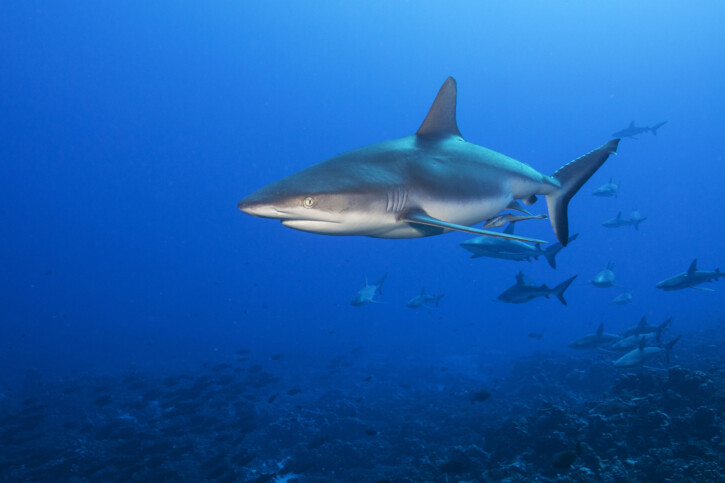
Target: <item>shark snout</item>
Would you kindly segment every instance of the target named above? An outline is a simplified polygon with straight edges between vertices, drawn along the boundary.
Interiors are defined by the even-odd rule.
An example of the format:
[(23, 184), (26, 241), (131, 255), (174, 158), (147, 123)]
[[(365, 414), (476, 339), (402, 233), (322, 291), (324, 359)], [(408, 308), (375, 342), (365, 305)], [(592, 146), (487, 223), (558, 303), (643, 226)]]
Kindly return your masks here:
[(243, 212), (250, 215), (260, 217), (281, 219), (286, 217), (283, 213), (278, 210), (272, 205), (254, 200), (247, 197), (238, 202), (237, 208)]

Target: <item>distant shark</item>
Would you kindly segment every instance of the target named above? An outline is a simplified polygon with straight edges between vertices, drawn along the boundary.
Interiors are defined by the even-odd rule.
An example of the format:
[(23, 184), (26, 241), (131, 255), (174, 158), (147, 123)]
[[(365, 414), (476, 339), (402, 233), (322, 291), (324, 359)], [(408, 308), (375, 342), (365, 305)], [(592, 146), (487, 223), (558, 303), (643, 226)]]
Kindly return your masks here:
[(577, 276), (576, 275), (565, 281), (553, 288), (549, 288), (546, 284), (538, 286), (521, 271), (516, 277), (516, 284), (512, 286), (502, 293), (497, 299), (503, 302), (517, 304), (528, 302), (538, 297), (542, 297), (549, 298), (550, 295), (555, 295), (563, 305), (568, 305), (564, 297), (564, 292), (571, 284)]
[(657, 130), (667, 123), (667, 121), (662, 122), (651, 127), (642, 126), (640, 127), (635, 126), (635, 122), (633, 120), (628, 127), (619, 131), (615, 132), (612, 136), (617, 138), (628, 137), (635, 139), (637, 135), (649, 132), (656, 136), (657, 134)]
[(653, 333), (662, 333), (671, 323), (673, 319), (672, 317), (669, 318), (664, 322), (658, 326), (649, 324), (645, 315), (640, 320), (637, 326), (629, 328), (623, 333), (623, 337), (629, 337), (634, 335), (636, 336)]
[(607, 346), (619, 341), (621, 337), (617, 335), (604, 332), (604, 325), (602, 322), (594, 334), (587, 335), (569, 344), (569, 347), (575, 349), (595, 349), (603, 346)]
[[(481, 236), (464, 241), (459, 245), (473, 254), (471, 258), (487, 257), (505, 259), (519, 261), (531, 261), (531, 259), (538, 259), (539, 256), (544, 256), (551, 267), (556, 269), (556, 255), (564, 248), (563, 245), (557, 242), (549, 246), (545, 249), (541, 249), (539, 244), (533, 245), (521, 241), (501, 238), (496, 238)], [(504, 233), (513, 234), (514, 230), (514, 224), (510, 223), (504, 231)], [(575, 234), (569, 237), (568, 242), (569, 243), (577, 238), (579, 234)]]
[(409, 308), (416, 309), (422, 307), (429, 308), (433, 308), (428, 304), (434, 303), (436, 308), (439, 306), (439, 302), (445, 295), (445, 293), (438, 295), (432, 295), (425, 292), (425, 289), (422, 289), (420, 294), (408, 301), (406, 305)]
[(331, 235), (358, 235), (383, 238), (412, 238), (430, 236), (456, 231), (536, 243), (540, 240), (470, 227), (491, 218), (507, 208), (516, 209), (518, 199), (527, 204), (535, 203), (537, 194), (546, 196), (550, 221), (556, 237), (565, 246), (569, 237), (567, 210), (570, 199), (617, 148), (619, 139), (614, 139), (585, 155), (563, 166), (550, 177), (540, 173), (528, 165), (489, 149), (464, 141), (456, 122), (457, 84), (450, 76), (442, 86), (421, 126), (414, 135), (368, 146), (341, 154), (272, 183), (243, 198), (237, 205), (240, 210), (251, 215), (279, 220), (287, 227), (309, 232)]
[(668, 363), (670, 358), (670, 353), (675, 344), (680, 340), (680, 335), (667, 344), (664, 348), (656, 346), (646, 346), (647, 341), (645, 337), (641, 338), (638, 347), (624, 355), (614, 362), (614, 366), (620, 368), (628, 368), (640, 365), (661, 354), (664, 354)]
[(632, 303), (633, 297), (631, 293), (629, 292), (624, 292), (615, 297), (612, 301), (611, 304), (616, 305), (627, 305)]
[(614, 263), (609, 263), (606, 269), (599, 272), (590, 282), (593, 286), (600, 288), (608, 288), (614, 286), (615, 276), (613, 270)]
[(639, 224), (648, 218), (642, 216), (639, 211), (633, 211), (629, 218), (623, 218), (621, 212), (618, 213), (616, 217), (605, 221), (602, 226), (609, 228), (617, 228), (627, 226), (634, 226), (635, 229), (638, 230)]
[(376, 294), (382, 294), (382, 286), (387, 276), (387, 272), (377, 283), (372, 285), (368, 283), (367, 278), (363, 288), (359, 290), (355, 297), (351, 301), (351, 305), (356, 306), (363, 306), (372, 303), (383, 303), (373, 299)]
[(618, 197), (619, 188), (622, 182), (615, 184), (612, 178), (610, 178), (609, 182), (601, 186), (594, 191), (591, 195), (602, 197)]
[(666, 279), (656, 284), (656, 288), (668, 291), (679, 290), (687, 288), (691, 288), (704, 291), (714, 292), (713, 289), (697, 286), (703, 283), (716, 281), (721, 277), (725, 277), (725, 274), (718, 269), (711, 271), (701, 271), (697, 269), (697, 259), (694, 259), (687, 271)]

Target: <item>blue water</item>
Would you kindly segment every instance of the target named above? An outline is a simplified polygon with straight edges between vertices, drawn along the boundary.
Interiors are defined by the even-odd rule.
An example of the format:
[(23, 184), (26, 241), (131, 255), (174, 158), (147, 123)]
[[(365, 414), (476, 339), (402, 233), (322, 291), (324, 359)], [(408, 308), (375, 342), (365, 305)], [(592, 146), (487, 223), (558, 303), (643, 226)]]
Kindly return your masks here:
[[(31, 369), (49, 381), (86, 374), (118, 374), (133, 368), (160, 375), (182, 372), (246, 348), (262, 360), (281, 352), (289, 363), (276, 374), (311, 373), (337, 355), (363, 347), (362, 366), (382, 359), (391, 366), (450, 366), (486, 381), (485, 368), (535, 353), (572, 355), (566, 344), (604, 322), (608, 332), (620, 332), (646, 315), (653, 324), (674, 316), (673, 335), (723, 326), (723, 284), (711, 285), (717, 292), (655, 290), (655, 282), (685, 270), (696, 257), (701, 269), (725, 268), (722, 246), (725, 106), (722, 22), (725, 6), (714, 2), (293, 2), (76, 2), (12, 1), (0, 4), (0, 305), (0, 393), (16, 394)], [(458, 244), (472, 236), (460, 233), (410, 240), (330, 237), (299, 232), (238, 212), (236, 202), (261, 186), (346, 150), (415, 132), (441, 85), (449, 74), (458, 81), (458, 124), (465, 139), (519, 159), (545, 174), (600, 145), (633, 120), (644, 127), (668, 120), (658, 133), (629, 138), (573, 199), (569, 209), (571, 230), (581, 236), (559, 254), (555, 271), (542, 260), (530, 263), (471, 257)], [(515, 306), (493, 301), (512, 284), (519, 269), (550, 287), (578, 273), (564, 306), (552, 298)], [(609, 303), (622, 289), (597, 289), (586, 282), (613, 261), (617, 282), (634, 294), (633, 304), (621, 307)], [(364, 284), (388, 272), (380, 304), (353, 308), (348, 302)], [(422, 289), (446, 295), (437, 310), (410, 310), (404, 304)], [(602, 221), (636, 209), (648, 218), (638, 229), (601, 227)], [(554, 241), (548, 221), (528, 221), (517, 226), (518, 233)], [(623, 182), (618, 198), (596, 198), (590, 192), (610, 179)], [(532, 207), (537, 214), (547, 212), (542, 199)], [(546, 329), (540, 341), (526, 336)]]

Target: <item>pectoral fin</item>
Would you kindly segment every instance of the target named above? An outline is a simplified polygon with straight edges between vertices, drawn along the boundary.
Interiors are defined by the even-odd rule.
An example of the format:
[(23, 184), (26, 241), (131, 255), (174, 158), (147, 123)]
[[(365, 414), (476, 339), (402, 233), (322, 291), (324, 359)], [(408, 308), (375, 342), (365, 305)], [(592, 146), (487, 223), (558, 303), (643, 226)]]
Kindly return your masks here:
[(446, 222), (427, 215), (424, 211), (420, 210), (405, 212), (399, 220), (411, 223), (416, 223), (448, 230), (454, 230), (473, 234), (496, 237), (533, 243), (547, 243), (546, 241), (503, 233), (479, 229), (467, 226)]
[(698, 290), (709, 292), (716, 292), (714, 291), (716, 290), (704, 287), (702, 287), (694, 286), (690, 288), (692, 288)]

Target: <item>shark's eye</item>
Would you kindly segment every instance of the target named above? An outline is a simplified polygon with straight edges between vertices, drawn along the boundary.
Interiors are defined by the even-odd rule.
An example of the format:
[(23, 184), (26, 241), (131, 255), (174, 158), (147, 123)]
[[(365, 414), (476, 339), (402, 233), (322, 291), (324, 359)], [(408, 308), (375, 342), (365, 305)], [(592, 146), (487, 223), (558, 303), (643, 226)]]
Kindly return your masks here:
[(312, 197), (307, 197), (303, 200), (303, 204), (305, 208), (310, 208), (314, 206), (315, 202), (314, 198)]

